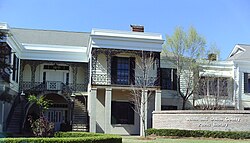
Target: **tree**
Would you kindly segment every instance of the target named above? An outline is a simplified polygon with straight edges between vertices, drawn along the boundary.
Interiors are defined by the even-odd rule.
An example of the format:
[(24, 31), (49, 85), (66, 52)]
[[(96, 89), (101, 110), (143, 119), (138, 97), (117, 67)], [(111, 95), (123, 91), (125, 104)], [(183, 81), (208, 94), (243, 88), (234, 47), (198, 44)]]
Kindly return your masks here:
[(142, 51), (141, 56), (137, 58), (135, 64), (136, 64), (137, 74), (142, 76), (135, 76), (135, 84), (131, 86), (134, 88), (131, 91), (131, 96), (130, 100), (134, 105), (133, 109), (140, 117), (140, 135), (145, 137), (146, 136), (145, 132), (147, 128), (147, 117), (148, 103), (153, 94), (153, 90), (149, 90), (149, 87), (153, 87), (156, 83), (157, 79), (157, 74), (153, 72), (153, 67), (155, 63), (155, 55), (151, 52), (146, 52)]
[(34, 120), (33, 121), (33, 117), (30, 116), (28, 120), (30, 122), (31, 126), (31, 128), (33, 132), (36, 136), (39, 136), (44, 137), (49, 136), (53, 134), (54, 126), (54, 124), (53, 123), (48, 121), (48, 119), (44, 116), (44, 112), (48, 109), (51, 104), (50, 101), (45, 99), (44, 96), (37, 97), (33, 95), (31, 95), (28, 97), (28, 101), (32, 103), (35, 103), (39, 108), (39, 118)]
[(168, 36), (166, 37), (166, 41), (164, 45), (164, 52), (166, 56), (170, 63), (172, 63), (177, 70), (177, 93), (182, 99), (182, 109), (184, 110), (186, 107), (186, 103), (188, 100), (193, 94), (198, 85), (199, 77), (198, 73), (200, 66), (198, 65), (202, 64), (205, 54), (205, 50), (206, 42), (204, 38), (198, 34), (196, 30), (192, 27), (190, 27), (189, 31), (185, 32), (182, 28), (178, 27), (175, 30), (174, 34), (172, 36)]

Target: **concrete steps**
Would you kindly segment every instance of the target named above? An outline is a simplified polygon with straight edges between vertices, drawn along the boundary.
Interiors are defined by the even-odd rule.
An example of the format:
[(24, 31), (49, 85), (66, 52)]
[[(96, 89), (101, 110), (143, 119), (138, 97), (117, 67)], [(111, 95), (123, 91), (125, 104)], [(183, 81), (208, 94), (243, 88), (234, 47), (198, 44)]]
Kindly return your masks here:
[(78, 100), (76, 99), (75, 98), (74, 104), (73, 119), (72, 130), (75, 131), (82, 131), (87, 132), (88, 130), (88, 128), (87, 123), (88, 125), (87, 119), (88, 117), (87, 113), (86, 106)]
[(20, 133), (21, 129), (21, 126), (22, 122), (21, 124), (22, 118), (22, 104), (18, 104), (15, 108), (11, 118), (10, 121), (10, 122), (7, 128), (7, 132), (10, 133)]

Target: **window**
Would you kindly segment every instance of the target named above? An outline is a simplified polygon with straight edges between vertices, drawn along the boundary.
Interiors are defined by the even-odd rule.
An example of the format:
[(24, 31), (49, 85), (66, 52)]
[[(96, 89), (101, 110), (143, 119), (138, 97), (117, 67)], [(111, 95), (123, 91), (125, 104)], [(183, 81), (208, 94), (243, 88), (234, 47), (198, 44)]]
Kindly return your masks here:
[(244, 73), (244, 93), (250, 93), (250, 73)]
[(44, 69), (49, 70), (69, 70), (69, 66), (60, 66), (56, 64), (52, 65), (44, 65)]
[(129, 57), (112, 57), (111, 68), (112, 84), (118, 84), (125, 85), (134, 84), (135, 75), (134, 72), (135, 74), (134, 68), (135, 70), (135, 58), (133, 57), (127, 58)]
[(223, 96), (228, 96), (229, 93), (228, 82), (230, 79), (231, 78), (219, 77), (201, 77), (199, 82), (199, 86), (198, 91), (199, 95), (206, 95)]
[(66, 85), (69, 85), (69, 73), (66, 73)]
[(46, 72), (43, 72), (43, 82), (45, 85), (46, 81)]
[(176, 69), (166, 68), (162, 68), (161, 71), (161, 87), (162, 89), (173, 90), (177, 90), (177, 71)]
[(111, 123), (114, 124), (134, 124), (134, 109), (133, 111), (134, 106), (133, 104), (128, 102), (124, 102), (112, 101), (111, 108)]

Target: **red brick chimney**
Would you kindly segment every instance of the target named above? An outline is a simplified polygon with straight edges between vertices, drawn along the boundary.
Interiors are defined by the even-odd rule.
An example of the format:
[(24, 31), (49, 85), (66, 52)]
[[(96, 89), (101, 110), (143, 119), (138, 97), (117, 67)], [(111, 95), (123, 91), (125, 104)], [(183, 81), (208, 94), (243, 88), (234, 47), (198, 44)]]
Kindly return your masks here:
[(131, 31), (136, 32), (144, 32), (144, 26), (140, 25), (130, 25), (131, 29)]

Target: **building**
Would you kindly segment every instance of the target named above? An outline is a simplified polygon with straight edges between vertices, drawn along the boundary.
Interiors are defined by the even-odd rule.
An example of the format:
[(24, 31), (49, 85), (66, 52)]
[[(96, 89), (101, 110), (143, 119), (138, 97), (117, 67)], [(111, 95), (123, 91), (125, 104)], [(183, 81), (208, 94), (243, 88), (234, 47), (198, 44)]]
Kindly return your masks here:
[(66, 130), (68, 126), (75, 130), (120, 134), (139, 134), (140, 130), (140, 117), (132, 110), (130, 100), (131, 96), (130, 89), (139, 89), (137, 83), (142, 79), (141, 70), (136, 66), (139, 60), (142, 55), (152, 54), (154, 58), (152, 69), (150, 69), (150, 79), (153, 83), (142, 93), (147, 96), (148, 91), (152, 91), (154, 95), (154, 102), (147, 113), (148, 126), (151, 126), (151, 114), (153, 110), (160, 110), (161, 90), (158, 80), (160, 77), (160, 53), (162, 49), (163, 40), (161, 34), (147, 33), (143, 33), (143, 26), (132, 26), (132, 31), (122, 31), (93, 29), (90, 33), (46, 30), (25, 29), (17, 28), (9, 28), (7, 24), (3, 23), (1, 29), (6, 31), (10, 34), (6, 37), (7, 41), (1, 41), (8, 46), (12, 52), (10, 60), (14, 68), (9, 76), (10, 82), (17, 94), (10, 94), (15, 100), (12, 101), (8, 110), (3, 114), (4, 119), (0, 124), (5, 126), (1, 131), (12, 132), (18, 132), (27, 126), (27, 119), (29, 115), (37, 116), (38, 110), (36, 106), (27, 102), (25, 98), (29, 95), (43, 96), (53, 102), (53, 104), (46, 113), (48, 120), (55, 123), (55, 130)]
[[(142, 120), (145, 120), (145, 124), (146, 128), (150, 128), (152, 123), (152, 112), (163, 110), (177, 110), (182, 108), (182, 99), (177, 95), (176, 86), (176, 69), (164, 57), (162, 50), (162, 45), (164, 41), (160, 34), (144, 32), (144, 26), (139, 26), (131, 25), (131, 31), (125, 31), (94, 29), (90, 32), (74, 32), (64, 31), (11, 28), (5, 23), (0, 23), (1, 43), (1, 55), (6, 52), (4, 58), (0, 56), (0, 60), (11, 65), (11, 69), (5, 68), (1, 69), (0, 91), (1, 97), (0, 107), (1, 111), (0, 126), (0, 132), (16, 132), (25, 131), (28, 125), (27, 119), (30, 115), (37, 116), (38, 107), (24, 99), (29, 95), (42, 96), (54, 103), (45, 114), (49, 121), (54, 122), (56, 131), (63, 130), (85, 131), (116, 134), (139, 134), (143, 132), (142, 124)], [(199, 84), (201, 90), (194, 94), (190, 99), (188, 104), (190, 109), (194, 107), (201, 107), (211, 101), (217, 101), (215, 103), (228, 109), (248, 110), (250, 107), (248, 96), (249, 81), (248, 58), (249, 45), (236, 45), (229, 57), (226, 61), (213, 61), (208, 65), (203, 65), (205, 70), (201, 71), (199, 75), (202, 79)], [(133, 109), (136, 109), (135, 105), (131, 103), (135, 94), (134, 90), (142, 98), (149, 100), (143, 106), (148, 110), (138, 110), (144, 111), (145, 119), (138, 115)], [(146, 61), (151, 60), (150, 66), (144, 69)], [(10, 102), (5, 101), (7, 96), (10, 100)], [(184, 87), (185, 82), (181, 82)], [(149, 73), (144, 74), (145, 70)]]

